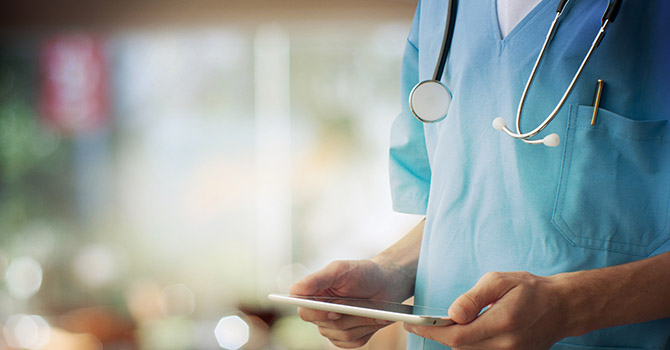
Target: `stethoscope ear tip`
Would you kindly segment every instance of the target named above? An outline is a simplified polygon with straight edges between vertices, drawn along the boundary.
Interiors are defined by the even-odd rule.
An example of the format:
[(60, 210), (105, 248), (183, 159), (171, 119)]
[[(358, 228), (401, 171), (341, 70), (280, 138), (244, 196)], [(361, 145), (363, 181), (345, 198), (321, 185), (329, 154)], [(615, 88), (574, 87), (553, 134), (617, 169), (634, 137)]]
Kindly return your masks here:
[(553, 133), (549, 135), (548, 134), (545, 138), (544, 137), (542, 142), (545, 146), (552, 147), (557, 147), (560, 143), (560, 138), (557, 133)]
[[(524, 140), (528, 143), (535, 144), (539, 144), (541, 143), (549, 147), (557, 147), (560, 143), (560, 138), (558, 134), (554, 133), (548, 135), (541, 140)], [(505, 131), (506, 123), (502, 117), (498, 117), (493, 120), (492, 124), (493, 128), (499, 131)]]
[(499, 117), (494, 119), (492, 124), (493, 128), (499, 131), (502, 131), (505, 126), (505, 122), (503, 118), (501, 117)]

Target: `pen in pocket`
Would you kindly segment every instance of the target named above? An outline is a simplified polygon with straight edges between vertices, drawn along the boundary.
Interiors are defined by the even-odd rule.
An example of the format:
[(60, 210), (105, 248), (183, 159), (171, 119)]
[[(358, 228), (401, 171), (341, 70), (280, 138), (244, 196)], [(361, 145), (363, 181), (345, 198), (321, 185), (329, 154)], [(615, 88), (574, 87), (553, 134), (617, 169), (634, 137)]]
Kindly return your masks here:
[(602, 79), (598, 79), (596, 85), (595, 93), (594, 98), (594, 103), (593, 108), (594, 108), (591, 122), (591, 126), (595, 125), (596, 120), (604, 87), (604, 82)]

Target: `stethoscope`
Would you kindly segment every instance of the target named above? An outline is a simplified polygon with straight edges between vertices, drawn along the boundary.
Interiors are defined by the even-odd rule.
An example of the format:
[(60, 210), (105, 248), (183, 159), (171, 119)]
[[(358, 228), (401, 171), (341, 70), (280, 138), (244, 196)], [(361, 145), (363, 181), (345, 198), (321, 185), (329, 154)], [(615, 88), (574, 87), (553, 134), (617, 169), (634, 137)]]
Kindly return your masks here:
[[(497, 130), (501, 131), (513, 138), (521, 140), (529, 144), (542, 144), (552, 147), (558, 146), (560, 139), (558, 135), (553, 133), (541, 139), (531, 139), (548, 126), (556, 116), (570, 94), (595, 48), (599, 45), (603, 38), (608, 25), (613, 22), (619, 11), (623, 0), (610, 0), (602, 18), (600, 29), (568, 87), (554, 109), (545, 120), (530, 132), (522, 133), (520, 128), (522, 111), (530, 87), (534, 79), (536, 72), (548, 46), (555, 33), (559, 20), (569, 0), (561, 0), (557, 8), (555, 17), (548, 32), (543, 45), (526, 84), (519, 103), (516, 116), (516, 132), (511, 131), (505, 124), (504, 118), (498, 117), (493, 122), (493, 127)], [(456, 15), (456, 1), (450, 0), (447, 9), (447, 16), (439, 58), (434, 71), (432, 79), (423, 81), (414, 86), (409, 97), (409, 106), (412, 113), (417, 119), (425, 123), (431, 123), (439, 121), (446, 117), (452, 98), (452, 94), (448, 87), (440, 81), (445, 67), (452, 39)]]

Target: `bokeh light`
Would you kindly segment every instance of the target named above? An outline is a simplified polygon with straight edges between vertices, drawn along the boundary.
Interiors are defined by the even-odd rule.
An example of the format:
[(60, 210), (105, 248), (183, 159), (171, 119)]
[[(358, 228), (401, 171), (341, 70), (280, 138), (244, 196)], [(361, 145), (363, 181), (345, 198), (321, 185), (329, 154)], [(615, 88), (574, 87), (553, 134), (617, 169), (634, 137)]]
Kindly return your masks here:
[(21, 257), (12, 260), (5, 275), (8, 290), (11, 295), (17, 298), (26, 299), (35, 294), (40, 288), (42, 283), (43, 275), (42, 269), (39, 263), (34, 259), (30, 257)]
[(250, 327), (240, 316), (234, 315), (227, 316), (220, 319), (214, 331), (215, 336), (219, 345), (224, 349), (231, 350), (236, 350), (241, 348), (249, 341), (250, 333)]
[(8, 345), (14, 348), (39, 349), (45, 346), (50, 341), (50, 326), (41, 316), (20, 314), (11, 316), (7, 320), (6, 325), (3, 331), (5, 335)]
[(212, 319), (208, 320), (201, 320), (196, 322), (194, 332), (194, 344), (193, 348), (198, 349), (220, 349), (216, 338), (212, 333), (216, 326), (218, 319)]

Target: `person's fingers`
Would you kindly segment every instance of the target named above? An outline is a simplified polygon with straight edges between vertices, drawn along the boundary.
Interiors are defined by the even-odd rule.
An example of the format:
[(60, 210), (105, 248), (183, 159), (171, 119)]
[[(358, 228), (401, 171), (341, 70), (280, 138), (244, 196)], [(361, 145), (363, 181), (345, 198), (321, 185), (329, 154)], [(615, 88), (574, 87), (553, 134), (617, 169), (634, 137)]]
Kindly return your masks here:
[[(484, 349), (500, 347), (504, 344), (512, 344), (509, 339), (515, 339), (510, 336), (510, 332), (518, 328), (520, 320), (499, 303), (493, 305), (479, 316), (475, 315), (475, 319), (464, 324), (457, 324), (444, 327), (405, 325), (406, 330), (422, 337), (432, 339), (453, 348), (474, 349)], [(473, 298), (468, 300), (481, 300), (479, 304), (473, 302), (472, 310), (479, 310), (480, 305), (489, 305), (499, 300), (513, 288), (507, 286), (512, 282), (505, 282), (497, 281), (498, 277), (489, 277), (482, 278), (482, 282), (468, 293), (473, 292)], [(503, 294), (499, 297), (495, 297), (498, 292)]]
[[(458, 350), (462, 349), (464, 350), (497, 349), (517, 349), (528, 348), (518, 345), (515, 340), (512, 336), (505, 334), (497, 336), (486, 338), (486, 339), (472, 343), (466, 346), (454, 348), (451, 350)], [(537, 347), (530, 349), (538, 349)]]
[(344, 315), (337, 313), (332, 312), (310, 309), (302, 307), (298, 307), (298, 314), (302, 320), (309, 322), (323, 322), (336, 320), (340, 319)]
[(434, 340), (440, 342), (440, 343), (450, 347), (463, 347), (472, 345), (473, 341), (470, 333), (463, 331), (466, 326), (461, 325), (441, 326), (422, 326), (406, 324), (403, 327), (409, 332), (415, 334), (421, 337)]
[(355, 341), (348, 341), (330, 340), (332, 344), (338, 347), (339, 348), (359, 348), (365, 345), (370, 339), (374, 334), (374, 332), (373, 332)]
[(303, 278), (299, 281), (293, 284), (289, 289), (289, 294), (300, 295), (319, 295), (330, 288), (334, 287), (338, 280), (348, 272), (355, 268), (355, 262), (347, 261), (334, 261), (322, 269)]
[(421, 326), (405, 324), (405, 329), (410, 332), (425, 338), (432, 339), (451, 347), (474, 348), (487, 348), (486, 340), (498, 335), (502, 335), (507, 323), (501, 316), (495, 312), (491, 312), (474, 320), (473, 322), (463, 325), (458, 324), (449, 326)]
[(336, 345), (341, 344), (347, 344), (348, 347), (358, 347), (364, 345), (376, 331), (384, 327), (383, 325), (372, 325), (370, 326), (364, 326), (356, 327), (345, 330), (321, 327), (318, 328), (321, 335), (327, 338)]
[(336, 319), (331, 318), (329, 321), (318, 321), (312, 322), (321, 327), (334, 329), (345, 330), (351, 329), (363, 326), (385, 326), (390, 324), (394, 322), (389, 321), (369, 318), (356, 316), (343, 315), (340, 319)]
[(486, 274), (477, 282), (473, 288), (459, 297), (453, 302), (448, 311), (449, 317), (455, 322), (459, 324), (466, 324), (473, 321), (478, 315), (482, 309), (498, 300), (508, 292), (515, 284), (509, 279), (505, 278), (502, 273), (491, 272)]
[(299, 281), (290, 286), (289, 293), (293, 295), (315, 295), (319, 292), (329, 287), (332, 282), (328, 283), (327, 279), (332, 278), (329, 276), (324, 276), (324, 271), (319, 271), (303, 278)]

